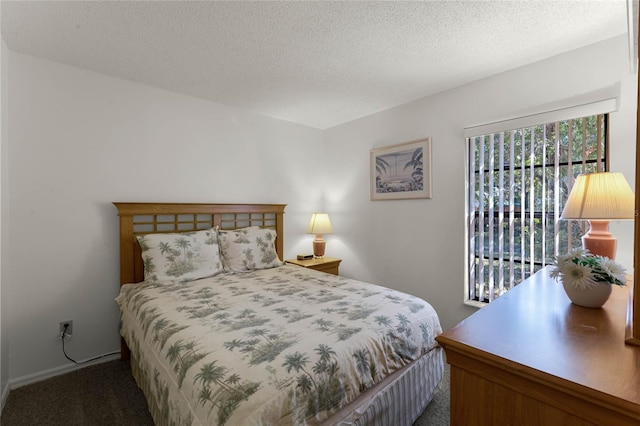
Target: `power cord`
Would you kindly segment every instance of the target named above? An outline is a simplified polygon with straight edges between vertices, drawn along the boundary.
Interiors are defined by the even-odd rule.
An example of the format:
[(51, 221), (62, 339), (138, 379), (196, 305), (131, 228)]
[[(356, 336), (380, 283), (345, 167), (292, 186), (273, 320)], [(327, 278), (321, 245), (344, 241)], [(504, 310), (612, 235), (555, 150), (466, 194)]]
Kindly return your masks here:
[(109, 356), (114, 355), (120, 353), (120, 351), (116, 351), (98, 356), (79, 362), (69, 357), (66, 352), (65, 347), (65, 342), (67, 334), (68, 324), (65, 324), (62, 333), (61, 331), (62, 349), (63, 353), (66, 358), (70, 361), (78, 365), (84, 364), (93, 361)]

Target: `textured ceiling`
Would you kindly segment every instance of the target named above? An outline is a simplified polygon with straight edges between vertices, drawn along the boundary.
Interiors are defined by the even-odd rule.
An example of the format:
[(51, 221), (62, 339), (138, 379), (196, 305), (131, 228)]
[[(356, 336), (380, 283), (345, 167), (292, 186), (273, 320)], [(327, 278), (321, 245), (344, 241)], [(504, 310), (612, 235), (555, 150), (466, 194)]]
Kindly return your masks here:
[(280, 2), (74, 1), (10, 1), (2, 0), (2, 36), (10, 50), (28, 54), (214, 101), (266, 115), (319, 128), (326, 128), (425, 96), (628, 32), (625, 1), (424, 1), (402, 2)]

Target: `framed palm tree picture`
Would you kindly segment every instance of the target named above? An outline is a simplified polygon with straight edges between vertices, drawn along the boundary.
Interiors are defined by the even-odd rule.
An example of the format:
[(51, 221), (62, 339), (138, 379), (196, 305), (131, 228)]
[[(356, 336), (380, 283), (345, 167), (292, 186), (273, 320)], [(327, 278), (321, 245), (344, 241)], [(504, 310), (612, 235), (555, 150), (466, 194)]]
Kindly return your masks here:
[(370, 188), (371, 200), (411, 199), (418, 198), (432, 198), (431, 177), (431, 138), (427, 138), (419, 140), (381, 148), (371, 149), (370, 154), (370, 170), (371, 176)]

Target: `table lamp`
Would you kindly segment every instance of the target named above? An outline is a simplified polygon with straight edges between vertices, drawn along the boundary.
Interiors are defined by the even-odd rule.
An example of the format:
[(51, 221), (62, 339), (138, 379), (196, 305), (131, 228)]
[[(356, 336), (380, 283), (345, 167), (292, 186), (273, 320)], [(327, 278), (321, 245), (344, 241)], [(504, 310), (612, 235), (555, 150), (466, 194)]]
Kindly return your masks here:
[(316, 235), (316, 236), (313, 242), (313, 249), (314, 257), (319, 258), (323, 258), (325, 251), (326, 243), (323, 238), (323, 234), (328, 234), (332, 233), (332, 229), (328, 214), (326, 213), (313, 213), (307, 229), (307, 233)]
[(568, 198), (561, 217), (563, 219), (588, 220), (590, 225), (589, 231), (582, 237), (583, 247), (592, 254), (607, 257), (614, 260), (616, 252), (617, 239), (609, 231), (609, 220), (628, 219), (633, 219), (635, 215), (635, 197), (622, 173), (601, 172), (589, 174), (578, 175)]

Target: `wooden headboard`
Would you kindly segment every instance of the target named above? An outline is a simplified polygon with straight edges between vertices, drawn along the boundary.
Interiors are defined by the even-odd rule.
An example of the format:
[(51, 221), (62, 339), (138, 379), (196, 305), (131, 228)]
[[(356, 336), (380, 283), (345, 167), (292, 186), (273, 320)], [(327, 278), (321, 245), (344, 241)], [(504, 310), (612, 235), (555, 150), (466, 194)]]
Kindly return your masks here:
[(118, 210), (120, 225), (120, 284), (140, 282), (144, 280), (143, 265), (140, 248), (135, 236), (153, 233), (162, 233), (191, 232), (210, 228), (216, 226), (220, 229), (235, 229), (250, 226), (259, 226), (276, 230), (277, 236), (275, 244), (279, 257), (283, 260), (283, 219), (285, 204), (216, 204), (194, 203), (141, 203), (113, 202)]

